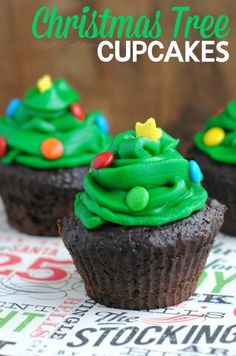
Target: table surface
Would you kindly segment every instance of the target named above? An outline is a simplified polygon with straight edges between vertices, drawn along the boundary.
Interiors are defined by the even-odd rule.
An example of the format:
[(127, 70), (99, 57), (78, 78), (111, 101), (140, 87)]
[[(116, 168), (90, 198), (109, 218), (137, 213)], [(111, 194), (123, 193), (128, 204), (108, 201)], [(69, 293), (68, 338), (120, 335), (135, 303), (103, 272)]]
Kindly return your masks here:
[(23, 356), (107, 356), (114, 355), (146, 356), (191, 355), (224, 355), (231, 356), (236, 355), (236, 341), (235, 337), (236, 325), (236, 239), (219, 233), (209, 257), (195, 294), (188, 300), (174, 307), (148, 311), (130, 311), (108, 308), (95, 303), (86, 296), (83, 284), (61, 240), (57, 238), (32, 237), (19, 233), (8, 226), (2, 205), (0, 204), (0, 355)]

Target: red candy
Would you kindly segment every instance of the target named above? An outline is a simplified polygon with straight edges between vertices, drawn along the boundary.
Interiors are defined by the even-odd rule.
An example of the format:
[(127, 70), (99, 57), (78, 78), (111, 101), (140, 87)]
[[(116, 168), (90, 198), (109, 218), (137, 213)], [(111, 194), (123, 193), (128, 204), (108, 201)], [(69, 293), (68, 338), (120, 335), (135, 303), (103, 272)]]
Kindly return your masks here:
[(98, 169), (105, 168), (111, 165), (114, 160), (114, 156), (113, 153), (109, 152), (103, 152), (99, 154), (92, 160), (91, 166), (95, 169)]
[(79, 105), (80, 104), (74, 103), (70, 105), (70, 110), (73, 116), (75, 116), (78, 120), (83, 121), (84, 121), (85, 117), (85, 113), (81, 106)]
[(220, 114), (223, 110), (223, 108), (221, 107), (217, 107), (213, 113), (214, 116), (216, 116)]
[(7, 143), (4, 137), (2, 136), (0, 136), (0, 157), (6, 156), (5, 155), (7, 151)]

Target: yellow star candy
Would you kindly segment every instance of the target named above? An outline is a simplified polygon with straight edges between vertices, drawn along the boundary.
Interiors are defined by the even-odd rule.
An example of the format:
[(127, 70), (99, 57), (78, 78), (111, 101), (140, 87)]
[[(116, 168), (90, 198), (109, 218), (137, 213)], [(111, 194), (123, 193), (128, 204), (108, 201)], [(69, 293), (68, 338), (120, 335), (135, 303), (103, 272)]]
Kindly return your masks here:
[(146, 137), (154, 141), (158, 141), (162, 136), (162, 130), (159, 128), (157, 128), (155, 120), (152, 118), (150, 118), (144, 123), (137, 122), (135, 127), (136, 133), (136, 137)]
[(40, 92), (42, 93), (48, 90), (52, 87), (52, 80), (50, 75), (44, 75), (44, 76), (40, 78), (37, 82), (37, 86)]

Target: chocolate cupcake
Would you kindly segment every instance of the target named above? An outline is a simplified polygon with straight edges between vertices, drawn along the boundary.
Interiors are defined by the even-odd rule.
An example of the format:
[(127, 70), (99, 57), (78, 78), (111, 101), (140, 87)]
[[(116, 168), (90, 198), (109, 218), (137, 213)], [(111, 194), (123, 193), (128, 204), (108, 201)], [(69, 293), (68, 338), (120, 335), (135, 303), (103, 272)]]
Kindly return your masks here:
[(136, 131), (127, 131), (116, 136), (108, 152), (104, 152), (93, 159), (90, 170), (84, 177), (84, 192), (76, 194), (74, 209), (74, 216), (65, 217), (60, 224), (60, 234), (74, 261), (76, 267), (84, 282), (87, 293), (94, 300), (107, 306), (130, 309), (153, 309), (177, 304), (189, 297), (193, 292), (215, 238), (223, 222), (225, 207), (215, 200), (207, 200), (207, 193), (200, 183), (202, 179), (201, 170), (195, 161), (188, 162), (175, 150), (178, 142), (162, 130), (156, 127), (154, 119), (149, 119), (144, 124), (136, 123)]
[(76, 192), (82, 190), (82, 179), (88, 168), (89, 163), (95, 155), (107, 148), (111, 141), (111, 137), (107, 134), (108, 125), (101, 113), (96, 111), (85, 114), (82, 108), (78, 103), (79, 95), (63, 78), (52, 82), (50, 76), (45, 76), (38, 81), (37, 86), (27, 91), (23, 100), (13, 99), (8, 106), (6, 116), (0, 119), (0, 193), (5, 204), (9, 222), (13, 226), (23, 232), (34, 235), (57, 236), (56, 220), (69, 213), (73, 210), (72, 200)]
[(234, 100), (224, 109), (216, 112), (206, 123), (203, 131), (198, 132), (194, 138), (195, 145), (189, 149), (188, 157), (196, 159), (195, 160), (200, 164), (205, 178), (203, 184), (211, 197), (215, 198), (226, 205), (228, 209), (225, 216), (225, 221), (222, 230), (225, 233), (231, 235), (236, 236), (236, 189), (235, 185), (236, 177), (236, 100)]

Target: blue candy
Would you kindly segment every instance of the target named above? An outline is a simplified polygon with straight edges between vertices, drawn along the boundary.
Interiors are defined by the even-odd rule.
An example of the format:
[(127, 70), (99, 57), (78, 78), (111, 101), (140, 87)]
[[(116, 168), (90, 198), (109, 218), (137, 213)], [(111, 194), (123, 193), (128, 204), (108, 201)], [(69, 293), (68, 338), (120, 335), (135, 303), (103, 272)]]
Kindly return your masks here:
[(198, 184), (202, 181), (203, 177), (203, 175), (201, 171), (200, 166), (198, 164), (195, 160), (190, 160), (189, 163), (189, 168), (190, 178), (192, 182)]
[(99, 114), (96, 118), (96, 123), (98, 127), (103, 133), (107, 134), (109, 131), (109, 126), (107, 121), (103, 115), (101, 114)]
[(12, 118), (14, 117), (17, 110), (21, 104), (21, 100), (17, 98), (15, 98), (11, 100), (8, 105), (6, 111), (6, 116)]

